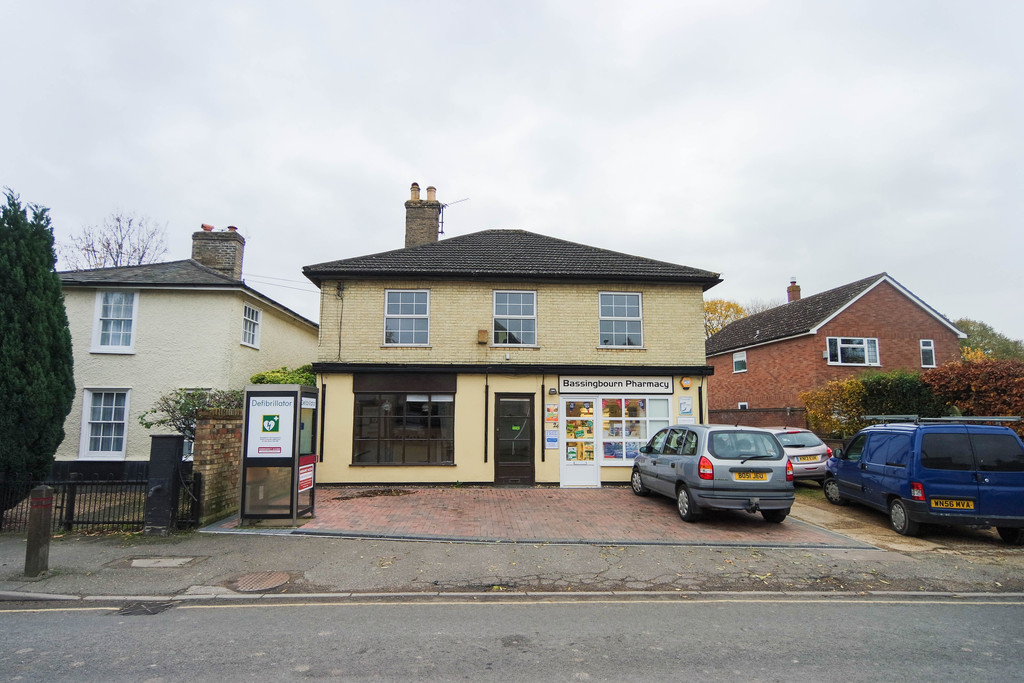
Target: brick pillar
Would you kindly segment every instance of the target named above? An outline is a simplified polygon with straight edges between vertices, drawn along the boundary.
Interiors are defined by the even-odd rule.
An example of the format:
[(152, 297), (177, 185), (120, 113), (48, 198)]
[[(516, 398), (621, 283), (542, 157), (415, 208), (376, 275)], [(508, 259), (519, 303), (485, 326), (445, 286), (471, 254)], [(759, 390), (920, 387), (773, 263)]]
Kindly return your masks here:
[(243, 442), (243, 409), (216, 409), (201, 412), (197, 419), (193, 456), (193, 472), (201, 474), (203, 483), (200, 498), (200, 527), (238, 513), (240, 509), (242, 448)]

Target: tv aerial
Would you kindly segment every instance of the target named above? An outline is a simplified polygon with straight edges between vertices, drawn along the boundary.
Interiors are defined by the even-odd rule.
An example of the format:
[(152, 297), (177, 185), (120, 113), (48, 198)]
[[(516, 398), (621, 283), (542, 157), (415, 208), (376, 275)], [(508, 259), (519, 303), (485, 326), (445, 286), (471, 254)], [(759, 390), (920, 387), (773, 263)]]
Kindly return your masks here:
[(439, 235), (444, 235), (443, 225), (444, 227), (444, 210), (448, 207), (452, 205), (460, 203), (468, 200), (471, 198), (465, 198), (446, 203), (442, 203), (440, 207), (439, 222)]

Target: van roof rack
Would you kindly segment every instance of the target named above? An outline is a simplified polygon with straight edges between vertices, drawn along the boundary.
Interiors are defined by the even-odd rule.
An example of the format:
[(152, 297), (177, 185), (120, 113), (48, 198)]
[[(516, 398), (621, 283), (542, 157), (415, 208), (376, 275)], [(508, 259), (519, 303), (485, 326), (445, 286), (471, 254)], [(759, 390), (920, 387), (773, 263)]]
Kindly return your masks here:
[(883, 422), (912, 422), (916, 424), (925, 423), (971, 423), (994, 422), (1019, 422), (1023, 419), (1019, 416), (966, 416), (944, 417), (923, 417), (912, 415), (864, 415), (864, 419)]

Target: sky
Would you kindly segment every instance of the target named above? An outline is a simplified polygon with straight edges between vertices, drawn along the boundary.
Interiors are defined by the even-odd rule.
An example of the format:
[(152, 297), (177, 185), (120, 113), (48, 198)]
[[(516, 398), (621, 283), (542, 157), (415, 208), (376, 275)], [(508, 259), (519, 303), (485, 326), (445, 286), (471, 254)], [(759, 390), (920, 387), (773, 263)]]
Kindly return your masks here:
[(950, 319), (972, 317), (1015, 339), (1024, 339), (1023, 233), (1024, 185), (1024, 2), (731, 0), (492, 2), (112, 1), (0, 0), (0, 93), (0, 186), (49, 209), (58, 243), (118, 211), (144, 216), (167, 229), (168, 261), (190, 257), (191, 234), (204, 222), (222, 229), (233, 224), (246, 239), (243, 277), (250, 286), (316, 321), (319, 297), (301, 267), (403, 247), (405, 202), (412, 182), (435, 186), (445, 209), (443, 239), (487, 229), (518, 229), (721, 273), (723, 280), (704, 297), (782, 303), (791, 277), (807, 296), (884, 271)]

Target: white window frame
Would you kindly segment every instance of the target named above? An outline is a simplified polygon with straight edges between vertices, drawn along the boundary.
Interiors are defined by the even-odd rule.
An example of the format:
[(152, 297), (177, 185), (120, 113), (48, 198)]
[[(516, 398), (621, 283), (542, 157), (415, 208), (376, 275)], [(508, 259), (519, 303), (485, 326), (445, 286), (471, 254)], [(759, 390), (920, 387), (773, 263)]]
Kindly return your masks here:
[[(96, 292), (92, 339), (90, 353), (125, 354), (134, 354), (138, 329), (137, 324), (139, 297), (138, 290), (108, 289), (101, 289)], [(131, 318), (104, 318), (104, 301), (107, 295), (120, 294), (131, 297)], [(127, 321), (129, 325), (129, 341), (128, 345), (118, 344), (103, 344), (104, 320), (114, 320)], [(124, 333), (119, 331), (119, 335)]]
[[(491, 338), (493, 346), (537, 346), (538, 331), (537, 326), (537, 292), (530, 290), (494, 290), (492, 297), (492, 331)], [(510, 342), (512, 341), (501, 342), (497, 341), (498, 333), (497, 325), (499, 320), (533, 320), (532, 341)], [(503, 294), (529, 295), (532, 299), (532, 315), (519, 315), (506, 313), (498, 314), (498, 297)], [(514, 334), (509, 332), (505, 331), (509, 334)]]
[[(921, 366), (929, 368), (936, 367), (936, 357), (935, 353), (934, 340), (930, 339), (922, 339), (920, 342)], [(926, 362), (925, 355), (927, 351), (931, 356), (931, 363)]]
[(243, 307), (242, 331), (240, 344), (257, 349), (261, 348), (260, 347), (262, 320), (262, 310), (246, 302)]
[[(603, 291), (599, 294), (599, 321), (598, 348), (607, 348), (639, 349), (644, 347), (643, 334), (643, 298), (641, 292), (625, 292)], [(628, 323), (633, 322), (638, 322), (640, 327), (640, 339), (638, 345), (631, 345), (605, 344), (601, 334), (600, 325), (605, 322), (613, 323), (622, 322)], [(627, 316), (603, 315), (604, 297), (612, 297), (617, 296), (636, 297), (637, 301), (638, 312), (636, 316)], [(629, 336), (628, 330), (625, 336)], [(613, 335), (619, 333), (613, 331)]]
[[(747, 372), (747, 356), (746, 351), (733, 353), (733, 374)], [(743, 367), (739, 367), (741, 363)]]
[[(430, 336), (430, 289), (385, 289), (384, 306), (383, 346), (415, 346), (424, 347), (429, 346)], [(426, 320), (427, 326), (426, 333), (427, 337), (424, 342), (416, 342), (388, 341), (387, 334), (387, 324), (389, 320), (418, 320), (420, 319)], [(402, 294), (405, 293), (421, 293), (425, 295), (426, 310), (424, 314), (414, 313), (410, 314), (396, 313), (392, 314), (388, 312), (389, 299), (392, 294)]]
[[(108, 460), (117, 461), (126, 459), (130, 409), (131, 389), (122, 387), (113, 388), (99, 387), (93, 387), (84, 389), (83, 398), (83, 406), (80, 438), (79, 459), (86, 460)], [(122, 424), (121, 440), (121, 447), (118, 451), (108, 450), (90, 451), (92, 432), (92, 407), (93, 397), (97, 394), (124, 394), (124, 404), (122, 410), (122, 420), (97, 420), (98, 423)]]
[(737, 407), (738, 410), (748, 410), (749, 406), (748, 402), (743, 401), (745, 402), (738, 402)]
[[(881, 366), (878, 338), (828, 337), (825, 355), (829, 365), (866, 366)], [(857, 349), (859, 348), (863, 350), (865, 361), (863, 363), (843, 361), (843, 349)], [(833, 355), (833, 346), (836, 351)]]

